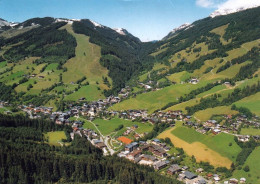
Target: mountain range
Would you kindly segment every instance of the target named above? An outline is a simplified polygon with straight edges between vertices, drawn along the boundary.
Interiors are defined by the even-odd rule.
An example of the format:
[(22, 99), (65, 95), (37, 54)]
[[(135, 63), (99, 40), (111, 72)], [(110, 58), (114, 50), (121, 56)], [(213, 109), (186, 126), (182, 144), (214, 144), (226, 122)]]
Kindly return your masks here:
[[(0, 57), (1, 64), (0, 75), (0, 81), (6, 85), (12, 86), (14, 96), (20, 95), (20, 100), (26, 103), (36, 103), (40, 105), (50, 105), (59, 109), (59, 104), (64, 101), (76, 101), (81, 98), (92, 101), (111, 95), (115, 95), (127, 85), (138, 91), (144, 91), (137, 85), (141, 78), (149, 72), (149, 77), (141, 81), (156, 80), (160, 82), (159, 86), (166, 86), (177, 80), (170, 76), (183, 72), (188, 72), (184, 78), (203, 78), (208, 75), (207, 71), (217, 74), (211, 80), (231, 78), (236, 74), (218, 76), (219, 71), (230, 68), (229, 63), (236, 58), (229, 54), (240, 47), (249, 51), (254, 47), (258, 47), (259, 31), (258, 7), (224, 16), (210, 17), (196, 21), (191, 24), (185, 24), (175, 29), (160, 41), (144, 43), (123, 28), (113, 29), (87, 19), (81, 20), (49, 17), (29, 19), (21, 23), (9, 23), (1, 18), (0, 44), (1, 48)], [(5, 96), (4, 100), (16, 101), (11, 95)], [(225, 62), (214, 63), (217, 58)], [(208, 63), (208, 60), (213, 60), (214, 64)], [(41, 92), (41, 99), (37, 96)], [(243, 44), (249, 44), (248, 48)], [(235, 71), (239, 72), (239, 66)], [(165, 105), (171, 102), (167, 101)]]

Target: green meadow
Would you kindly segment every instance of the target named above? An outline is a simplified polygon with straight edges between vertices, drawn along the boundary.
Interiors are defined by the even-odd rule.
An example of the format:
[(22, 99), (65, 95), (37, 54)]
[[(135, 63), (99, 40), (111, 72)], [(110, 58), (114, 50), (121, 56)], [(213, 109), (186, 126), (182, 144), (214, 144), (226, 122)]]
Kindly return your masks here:
[[(118, 128), (119, 125), (123, 125), (125, 127), (122, 129), (118, 131), (122, 134), (126, 129), (126, 127), (131, 127), (134, 125), (138, 125), (138, 128), (135, 130), (136, 132), (141, 134), (142, 133), (151, 131), (153, 127), (151, 124), (147, 123), (133, 122), (131, 121), (118, 118), (114, 118), (110, 120), (98, 119), (94, 120), (93, 122), (97, 127), (102, 134), (105, 135), (109, 135), (113, 132), (115, 132), (115, 129)], [(85, 128), (95, 129), (94, 127), (91, 123), (86, 121), (83, 126)], [(118, 134), (117, 134), (118, 136), (120, 135)]]
[(48, 143), (51, 145), (58, 146), (62, 146), (60, 145), (62, 144), (58, 143), (62, 141), (62, 139), (67, 139), (67, 138), (64, 131), (57, 131), (53, 132), (48, 132), (45, 134), (44, 135), (47, 140), (48, 138)]
[[(260, 174), (259, 170), (260, 162), (260, 146), (256, 147), (254, 151), (250, 154), (242, 168), (242, 169), (238, 170), (235, 170), (232, 177), (234, 177), (238, 179), (242, 178), (242, 177), (246, 178), (247, 182), (245, 183), (251, 184), (255, 184), (260, 183)], [(249, 172), (245, 172), (243, 169), (245, 166), (249, 166)]]
[(245, 107), (247, 108), (252, 112), (259, 116), (260, 116), (260, 92), (257, 93), (248, 97), (242, 99), (234, 103), (237, 107)]
[[(228, 134), (222, 133), (219, 134), (214, 136), (212, 135), (208, 135), (202, 134), (198, 132), (191, 128), (185, 127), (178, 127), (172, 131), (172, 135), (173, 134), (179, 138), (189, 143), (199, 142), (205, 145), (209, 148), (217, 152), (221, 155), (228, 158), (233, 161), (235, 161), (236, 157), (241, 150), (241, 149), (236, 143), (234, 140), (234, 136)], [(230, 143), (232, 143), (232, 146), (229, 146)]]

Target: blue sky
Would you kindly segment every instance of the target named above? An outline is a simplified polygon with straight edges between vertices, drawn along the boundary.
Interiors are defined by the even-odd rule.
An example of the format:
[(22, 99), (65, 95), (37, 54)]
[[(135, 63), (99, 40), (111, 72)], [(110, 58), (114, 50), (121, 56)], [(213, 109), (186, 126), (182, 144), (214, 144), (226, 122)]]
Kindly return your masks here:
[[(73, 18), (78, 19), (87, 18), (109, 27), (113, 28), (117, 28), (121, 27), (126, 29), (131, 33), (144, 41), (157, 40), (167, 35), (173, 28), (177, 27), (186, 22), (191, 23), (196, 20), (206, 17), (218, 7), (208, 3), (214, 1), (212, 0), (0, 0), (0, 17), (9, 21), (21, 22), (30, 18), (49, 16), (59, 18)], [(224, 1), (226, 0), (213, 0), (215, 1)]]

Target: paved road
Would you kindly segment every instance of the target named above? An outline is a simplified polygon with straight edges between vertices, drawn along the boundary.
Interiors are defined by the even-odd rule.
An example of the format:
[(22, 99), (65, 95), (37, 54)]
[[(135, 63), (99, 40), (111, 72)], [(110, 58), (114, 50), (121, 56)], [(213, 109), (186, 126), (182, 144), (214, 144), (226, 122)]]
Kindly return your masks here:
[(107, 147), (111, 155), (113, 155), (115, 152), (110, 146), (108, 142), (109, 142), (109, 140), (108, 136), (104, 136), (100, 131), (96, 125), (92, 122), (90, 120), (90, 124), (91, 122), (92, 124), (96, 129), (100, 135), (101, 137), (101, 139)]

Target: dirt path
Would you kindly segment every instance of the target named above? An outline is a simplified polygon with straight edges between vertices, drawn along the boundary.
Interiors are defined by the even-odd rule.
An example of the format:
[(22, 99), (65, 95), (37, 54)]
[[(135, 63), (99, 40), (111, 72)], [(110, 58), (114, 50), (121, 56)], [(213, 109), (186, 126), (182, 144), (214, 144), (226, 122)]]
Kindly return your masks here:
[(175, 129), (175, 127), (165, 131), (158, 136), (158, 138), (166, 138), (166, 137), (170, 138), (173, 144), (177, 147), (183, 148), (184, 151), (190, 156), (194, 155), (197, 161), (197, 162), (202, 161), (208, 162), (215, 166), (220, 167), (225, 167), (230, 168), (232, 162), (227, 158), (222, 156), (218, 153), (211, 149), (210, 149), (205, 145), (199, 142), (194, 142), (190, 144), (172, 134), (171, 132)]

